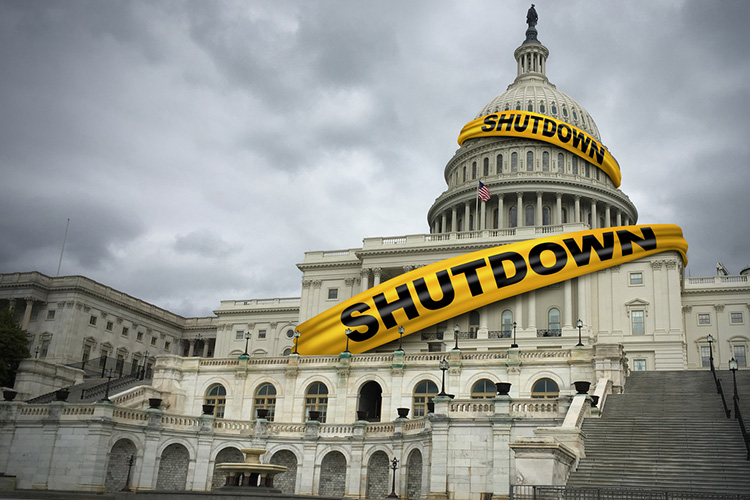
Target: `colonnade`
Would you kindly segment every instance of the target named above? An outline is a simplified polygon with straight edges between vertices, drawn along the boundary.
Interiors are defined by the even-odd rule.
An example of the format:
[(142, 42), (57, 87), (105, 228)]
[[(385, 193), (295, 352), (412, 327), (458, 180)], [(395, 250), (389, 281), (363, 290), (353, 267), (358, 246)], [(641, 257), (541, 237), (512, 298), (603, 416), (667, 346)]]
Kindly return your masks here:
[[(488, 202), (480, 202), (477, 213), (476, 199), (460, 202), (444, 210), (438, 215), (433, 217), (431, 224), (431, 233), (461, 232), (488, 229), (499, 229), (523, 226), (559, 225), (565, 223), (588, 223), (592, 228), (620, 226), (635, 223), (626, 212), (611, 204), (578, 195), (565, 195), (556, 192), (554, 200), (540, 191), (533, 192), (520, 192), (494, 195)], [(534, 215), (527, 218), (527, 213)]]

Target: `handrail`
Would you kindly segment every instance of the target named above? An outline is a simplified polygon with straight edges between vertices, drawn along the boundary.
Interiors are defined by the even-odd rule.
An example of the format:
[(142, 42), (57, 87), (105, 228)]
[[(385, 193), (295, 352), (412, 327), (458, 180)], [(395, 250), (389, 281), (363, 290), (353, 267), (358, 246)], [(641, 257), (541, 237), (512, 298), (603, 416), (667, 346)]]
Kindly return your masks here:
[(721, 384), (721, 380), (717, 378), (716, 381), (718, 392), (721, 396), (722, 402), (727, 418), (730, 418), (731, 412), (726, 401), (725, 395)]
[(747, 451), (747, 460), (750, 460), (750, 437), (747, 432), (741, 412), (739, 404), (739, 396), (735, 394), (734, 401), (735, 417), (739, 422), (740, 427), (745, 444)]

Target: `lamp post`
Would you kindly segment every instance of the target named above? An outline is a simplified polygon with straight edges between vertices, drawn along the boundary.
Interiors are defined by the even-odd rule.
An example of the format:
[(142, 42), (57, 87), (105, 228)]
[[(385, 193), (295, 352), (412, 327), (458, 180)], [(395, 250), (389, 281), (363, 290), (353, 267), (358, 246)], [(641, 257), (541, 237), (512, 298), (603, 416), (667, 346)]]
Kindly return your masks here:
[(739, 399), (737, 391), (736, 376), (736, 372), (738, 368), (738, 363), (734, 357), (729, 360), (729, 368), (732, 372), (734, 389), (733, 397), (735, 412), (735, 419), (739, 418), (737, 410), (739, 403)]
[(510, 347), (513, 348), (518, 348), (518, 346), (516, 342), (516, 330), (517, 324), (514, 320), (513, 325), (513, 342)]
[(454, 333), (454, 335), (455, 345), (453, 350), (459, 350), (458, 341), (458, 339), (460, 335), (460, 327), (456, 324), (453, 329)]
[(301, 337), (301, 333), (297, 330), (295, 330), (294, 335), (294, 349), (293, 354), (298, 354), (297, 348), (299, 339)]
[(398, 333), (399, 331), (399, 344), (398, 351), (403, 352), (404, 352), (403, 348), (402, 347), (402, 339), (403, 335), (405, 332), (405, 330), (403, 326), (399, 326)]
[(391, 462), (390, 466), (393, 471), (392, 490), (390, 494), (389, 494), (387, 498), (399, 498), (395, 491), (395, 485), (396, 471), (398, 467), (398, 462), (400, 461), (394, 457)]
[(346, 347), (344, 352), (346, 353), (350, 353), (349, 348), (349, 336), (351, 332), (351, 331), (348, 327), (345, 331), (346, 341)]
[(709, 333), (706, 339), (708, 343), (709, 348), (709, 352), (710, 368), (713, 373), (714, 369), (714, 361), (712, 349), (712, 344), (714, 340), (713, 336)]
[(134, 464), (135, 460), (134, 455), (131, 455), (128, 461), (128, 471), (126, 479), (125, 484), (121, 491), (126, 492), (132, 492), (130, 485), (131, 474), (131, 470)]
[(247, 360), (249, 359), (248, 348), (249, 340), (251, 337), (251, 333), (246, 331), (245, 336), (246, 343), (245, 345), (245, 349), (243, 353), (238, 358), (241, 360)]
[(579, 339), (578, 344), (575, 345), (577, 346), (583, 346), (582, 340), (582, 336), (581, 332), (583, 324), (582, 320), (580, 318), (577, 323), (577, 326), (579, 335)]
[(110, 402), (109, 396), (110, 384), (112, 376), (112, 369), (109, 369), (108, 371), (106, 387), (105, 388), (105, 394), (104, 398), (99, 401), (106, 402)]
[(35, 359), (38, 359), (39, 350), (40, 350), (39, 346), (38, 345), (35, 349)]
[(449, 364), (448, 362), (445, 358), (440, 361), (439, 366), (439, 367), (442, 371), (442, 381), (441, 392), (437, 395), (444, 397), (448, 396), (448, 395), (445, 391), (445, 373), (449, 368)]

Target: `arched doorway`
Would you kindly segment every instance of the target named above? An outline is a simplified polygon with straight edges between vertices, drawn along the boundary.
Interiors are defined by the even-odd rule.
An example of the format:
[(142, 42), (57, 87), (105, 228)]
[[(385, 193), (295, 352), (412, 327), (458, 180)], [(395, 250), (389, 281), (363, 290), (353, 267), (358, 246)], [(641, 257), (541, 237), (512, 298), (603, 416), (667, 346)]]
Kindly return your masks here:
[(297, 459), (293, 452), (286, 450), (280, 450), (273, 455), (270, 460), (271, 464), (287, 466), (287, 470), (283, 473), (279, 474), (274, 477), (274, 487), (281, 490), (284, 495), (294, 495), (296, 487), (297, 465)]
[(174, 443), (165, 448), (161, 455), (158, 472), (156, 490), (185, 490), (189, 463), (189, 452), (182, 444)]
[(359, 392), (358, 411), (367, 412), (366, 420), (374, 422), (378, 422), (381, 420), (382, 390), (381, 385), (374, 381), (371, 381), (364, 384), (361, 388)]
[[(129, 467), (128, 464), (131, 456), (136, 456), (137, 450), (135, 444), (129, 439), (119, 439), (113, 446), (109, 454), (105, 482), (105, 487), (106, 491), (120, 491), (125, 485)], [(131, 481), (133, 476), (133, 472), (131, 469)]]
[(216, 465), (229, 462), (243, 462), (245, 458), (243, 453), (238, 448), (232, 447), (228, 447), (221, 450), (217, 455), (214, 461), (214, 471), (212, 477), (211, 490), (224, 486), (226, 479), (226, 473), (216, 469)]
[(377, 451), (369, 459), (367, 467), (367, 484), (366, 495), (368, 499), (379, 499), (387, 497), (390, 491), (389, 472), (389, 460), (387, 455), (382, 451)]
[(323, 459), (320, 467), (319, 496), (344, 497), (346, 486), (347, 462), (345, 457), (341, 452), (335, 451), (330, 451)]
[(422, 487), (422, 477), (423, 463), (421, 451), (414, 449), (409, 455), (407, 461), (407, 488), (406, 497), (409, 499), (417, 499), (421, 497)]

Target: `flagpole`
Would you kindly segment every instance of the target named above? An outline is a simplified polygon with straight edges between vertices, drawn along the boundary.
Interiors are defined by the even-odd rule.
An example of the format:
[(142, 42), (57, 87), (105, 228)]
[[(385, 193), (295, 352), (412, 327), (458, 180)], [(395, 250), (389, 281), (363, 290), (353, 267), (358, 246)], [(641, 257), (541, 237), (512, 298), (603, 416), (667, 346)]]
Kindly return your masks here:
[(62, 246), (60, 257), (58, 265), (57, 272), (56, 276), (59, 276), (60, 272), (61, 262), (63, 257), (64, 249), (67, 237), (68, 228), (69, 226), (70, 218), (67, 219), (67, 220), (65, 232), (64, 236), (64, 240)]
[[(477, 185), (476, 201), (475, 218), (474, 230), (477, 231), (479, 230), (479, 186)], [(478, 181), (481, 183), (481, 180)]]

